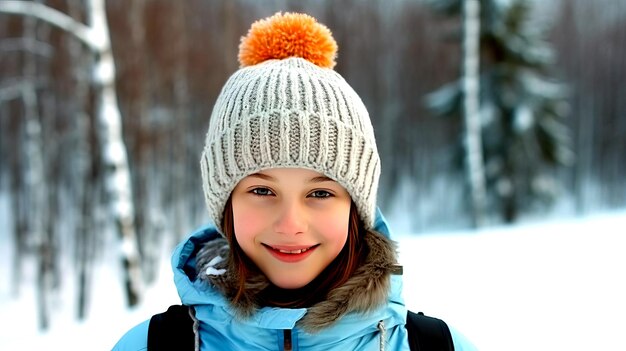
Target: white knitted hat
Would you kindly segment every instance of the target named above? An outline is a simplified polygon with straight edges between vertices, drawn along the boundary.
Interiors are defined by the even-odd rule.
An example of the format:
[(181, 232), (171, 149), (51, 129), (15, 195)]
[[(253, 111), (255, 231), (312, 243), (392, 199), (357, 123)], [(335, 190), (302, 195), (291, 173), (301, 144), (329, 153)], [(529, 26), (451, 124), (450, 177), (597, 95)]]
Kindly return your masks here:
[[(243, 66), (229, 78), (217, 99), (211, 117), (201, 161), (204, 193), (210, 216), (220, 232), (224, 208), (231, 192), (240, 180), (249, 175), (268, 168), (304, 168), (317, 171), (338, 182), (348, 191), (366, 228), (373, 228), (380, 166), (373, 128), (367, 110), (359, 97), (340, 75), (330, 68), (334, 65), (334, 50), (329, 62), (321, 63), (328, 67), (320, 67), (310, 61), (320, 64), (319, 47), (326, 45), (337, 47), (327, 28), (318, 23), (310, 16), (299, 14), (279, 14), (255, 23), (240, 45), (240, 60)], [(303, 39), (296, 43), (305, 46), (285, 51), (286, 47), (295, 47), (293, 37)], [(311, 55), (307, 46), (318, 46)], [(320, 40), (316, 31), (328, 34)], [(269, 31), (267, 26), (280, 29)], [(260, 49), (264, 52), (258, 57)]]

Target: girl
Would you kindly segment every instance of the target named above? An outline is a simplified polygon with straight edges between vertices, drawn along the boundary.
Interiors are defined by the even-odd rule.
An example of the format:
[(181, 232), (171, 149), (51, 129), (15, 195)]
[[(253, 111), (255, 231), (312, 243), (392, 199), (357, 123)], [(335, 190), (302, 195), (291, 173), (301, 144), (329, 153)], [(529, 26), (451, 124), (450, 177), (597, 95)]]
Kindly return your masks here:
[[(380, 165), (373, 129), (366, 108), (354, 90), (333, 69), (337, 46), (328, 29), (306, 14), (279, 14), (256, 22), (240, 43), (239, 61), (242, 67), (229, 78), (215, 103), (201, 160), (204, 193), (210, 216), (216, 226), (203, 228), (177, 247), (173, 257), (175, 282), (183, 304), (190, 306), (196, 350), (409, 350), (406, 322), (407, 312), (402, 300), (400, 276), (393, 274), (397, 270), (395, 247), (390, 240), (386, 224), (375, 205)], [(114, 350), (146, 350), (149, 321), (129, 331), (115, 346)], [(456, 350), (470, 350), (470, 346), (453, 330), (452, 337)]]

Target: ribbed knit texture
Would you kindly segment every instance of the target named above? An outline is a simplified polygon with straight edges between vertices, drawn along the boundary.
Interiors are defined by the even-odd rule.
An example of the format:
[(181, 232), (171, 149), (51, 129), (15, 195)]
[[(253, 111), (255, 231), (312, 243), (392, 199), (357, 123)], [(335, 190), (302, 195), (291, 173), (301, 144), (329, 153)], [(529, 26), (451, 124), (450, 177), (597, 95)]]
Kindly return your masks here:
[(380, 172), (380, 162), (373, 129), (367, 110), (359, 97), (340, 75), (331, 69), (319, 67), (301, 58), (294, 57), (281, 60), (269, 60), (259, 64), (238, 69), (229, 79), (223, 88), (215, 104), (210, 120), (201, 162), (205, 198), (211, 218), (222, 234), (221, 222), (225, 204), (231, 192), (241, 179), (260, 170), (271, 168), (305, 168), (317, 171), (337, 181), (349, 192), (366, 227), (371, 228), (374, 222), (376, 197)]

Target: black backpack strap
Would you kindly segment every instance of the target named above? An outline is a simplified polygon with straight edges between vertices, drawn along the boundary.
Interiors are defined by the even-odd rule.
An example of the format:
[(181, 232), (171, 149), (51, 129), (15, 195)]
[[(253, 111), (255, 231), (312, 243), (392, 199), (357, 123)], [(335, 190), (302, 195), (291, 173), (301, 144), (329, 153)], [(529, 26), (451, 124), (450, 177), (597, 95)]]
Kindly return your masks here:
[(449, 329), (446, 323), (442, 320), (424, 315), (422, 312), (416, 313), (408, 311), (407, 316), (406, 328), (408, 332), (408, 340), (411, 351), (454, 351), (454, 347), (452, 337)]
[(148, 351), (155, 351), (186, 350), (195, 350), (195, 335), (193, 329), (194, 322), (190, 315), (190, 307), (183, 305), (171, 305), (167, 311), (153, 316), (150, 320), (147, 341)]

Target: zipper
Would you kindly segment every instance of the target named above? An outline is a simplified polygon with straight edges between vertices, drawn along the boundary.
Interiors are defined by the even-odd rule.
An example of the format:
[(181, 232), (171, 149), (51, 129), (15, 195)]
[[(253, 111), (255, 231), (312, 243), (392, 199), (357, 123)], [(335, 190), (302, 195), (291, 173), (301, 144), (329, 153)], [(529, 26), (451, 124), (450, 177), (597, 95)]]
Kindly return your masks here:
[(283, 331), (284, 341), (284, 345), (283, 350), (286, 351), (291, 351), (293, 350), (292, 337), (292, 333), (290, 329), (286, 329), (284, 330)]

